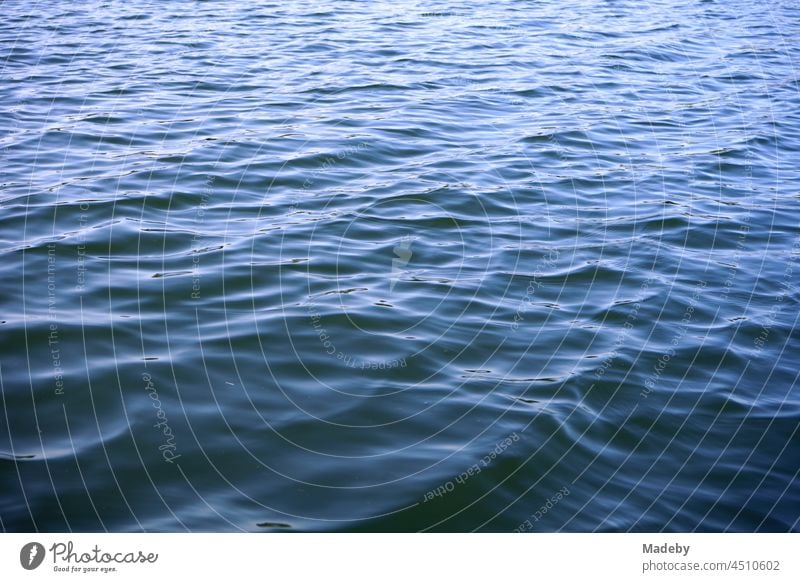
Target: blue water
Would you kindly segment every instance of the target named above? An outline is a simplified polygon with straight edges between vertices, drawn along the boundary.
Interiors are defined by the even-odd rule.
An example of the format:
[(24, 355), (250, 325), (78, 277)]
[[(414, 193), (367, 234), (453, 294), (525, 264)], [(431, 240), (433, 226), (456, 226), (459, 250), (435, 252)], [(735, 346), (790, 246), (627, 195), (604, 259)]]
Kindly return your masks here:
[(4, 2), (0, 8), (0, 357), (0, 528), (9, 531), (794, 531), (800, 530), (800, 396), (798, 386), (800, 239), (800, 6), (795, 0), (492, 2), (315, 2)]

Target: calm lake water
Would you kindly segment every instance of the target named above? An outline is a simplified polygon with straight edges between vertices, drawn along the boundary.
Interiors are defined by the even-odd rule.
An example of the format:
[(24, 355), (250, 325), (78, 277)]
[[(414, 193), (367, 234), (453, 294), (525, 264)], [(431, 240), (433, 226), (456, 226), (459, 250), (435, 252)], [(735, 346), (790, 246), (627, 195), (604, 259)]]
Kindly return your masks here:
[(0, 528), (12, 531), (787, 531), (800, 529), (800, 354), (800, 88), (800, 6), (795, 0), (494, 2), (314, 2), (4, 2), (0, 30), (0, 299), (1, 303)]

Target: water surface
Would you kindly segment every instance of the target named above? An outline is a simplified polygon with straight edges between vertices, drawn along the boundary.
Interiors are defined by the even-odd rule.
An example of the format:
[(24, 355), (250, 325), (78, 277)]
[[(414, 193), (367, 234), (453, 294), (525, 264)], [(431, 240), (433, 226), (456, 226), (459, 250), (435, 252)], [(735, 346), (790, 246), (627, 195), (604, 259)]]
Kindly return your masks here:
[(800, 10), (796, 2), (667, 0), (536, 2), (315, 2), (5, 2), (0, 30), (0, 299), (1, 305), (0, 527), (9, 531), (797, 531), (800, 514), (800, 397), (797, 390), (800, 251), (800, 95), (798, 85)]

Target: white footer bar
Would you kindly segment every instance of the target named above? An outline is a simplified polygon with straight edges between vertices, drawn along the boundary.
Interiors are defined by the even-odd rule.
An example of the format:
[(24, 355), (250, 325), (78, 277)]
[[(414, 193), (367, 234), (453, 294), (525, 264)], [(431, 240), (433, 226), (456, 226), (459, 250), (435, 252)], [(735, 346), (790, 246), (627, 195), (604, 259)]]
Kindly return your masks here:
[(690, 581), (765, 580), (769, 581), (800, 580), (800, 534), (236, 534), (0, 534), (0, 578), (4, 580), (107, 580), (111, 581), (172, 580), (189, 575), (242, 580), (258, 575), (259, 579), (323, 580), (327, 582), (397, 581), (445, 579), (461, 581), (526, 580), (679, 580)]

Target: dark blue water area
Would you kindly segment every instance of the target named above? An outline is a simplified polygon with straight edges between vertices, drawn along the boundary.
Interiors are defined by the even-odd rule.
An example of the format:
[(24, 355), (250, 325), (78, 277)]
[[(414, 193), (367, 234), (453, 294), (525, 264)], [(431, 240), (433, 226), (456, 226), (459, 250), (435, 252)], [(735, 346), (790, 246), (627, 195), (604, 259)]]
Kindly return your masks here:
[(800, 261), (800, 7), (795, 1), (625, 0), (405, 2), (11, 2), (0, 8), (0, 527), (5, 531), (799, 531), (800, 511), (799, 291)]

